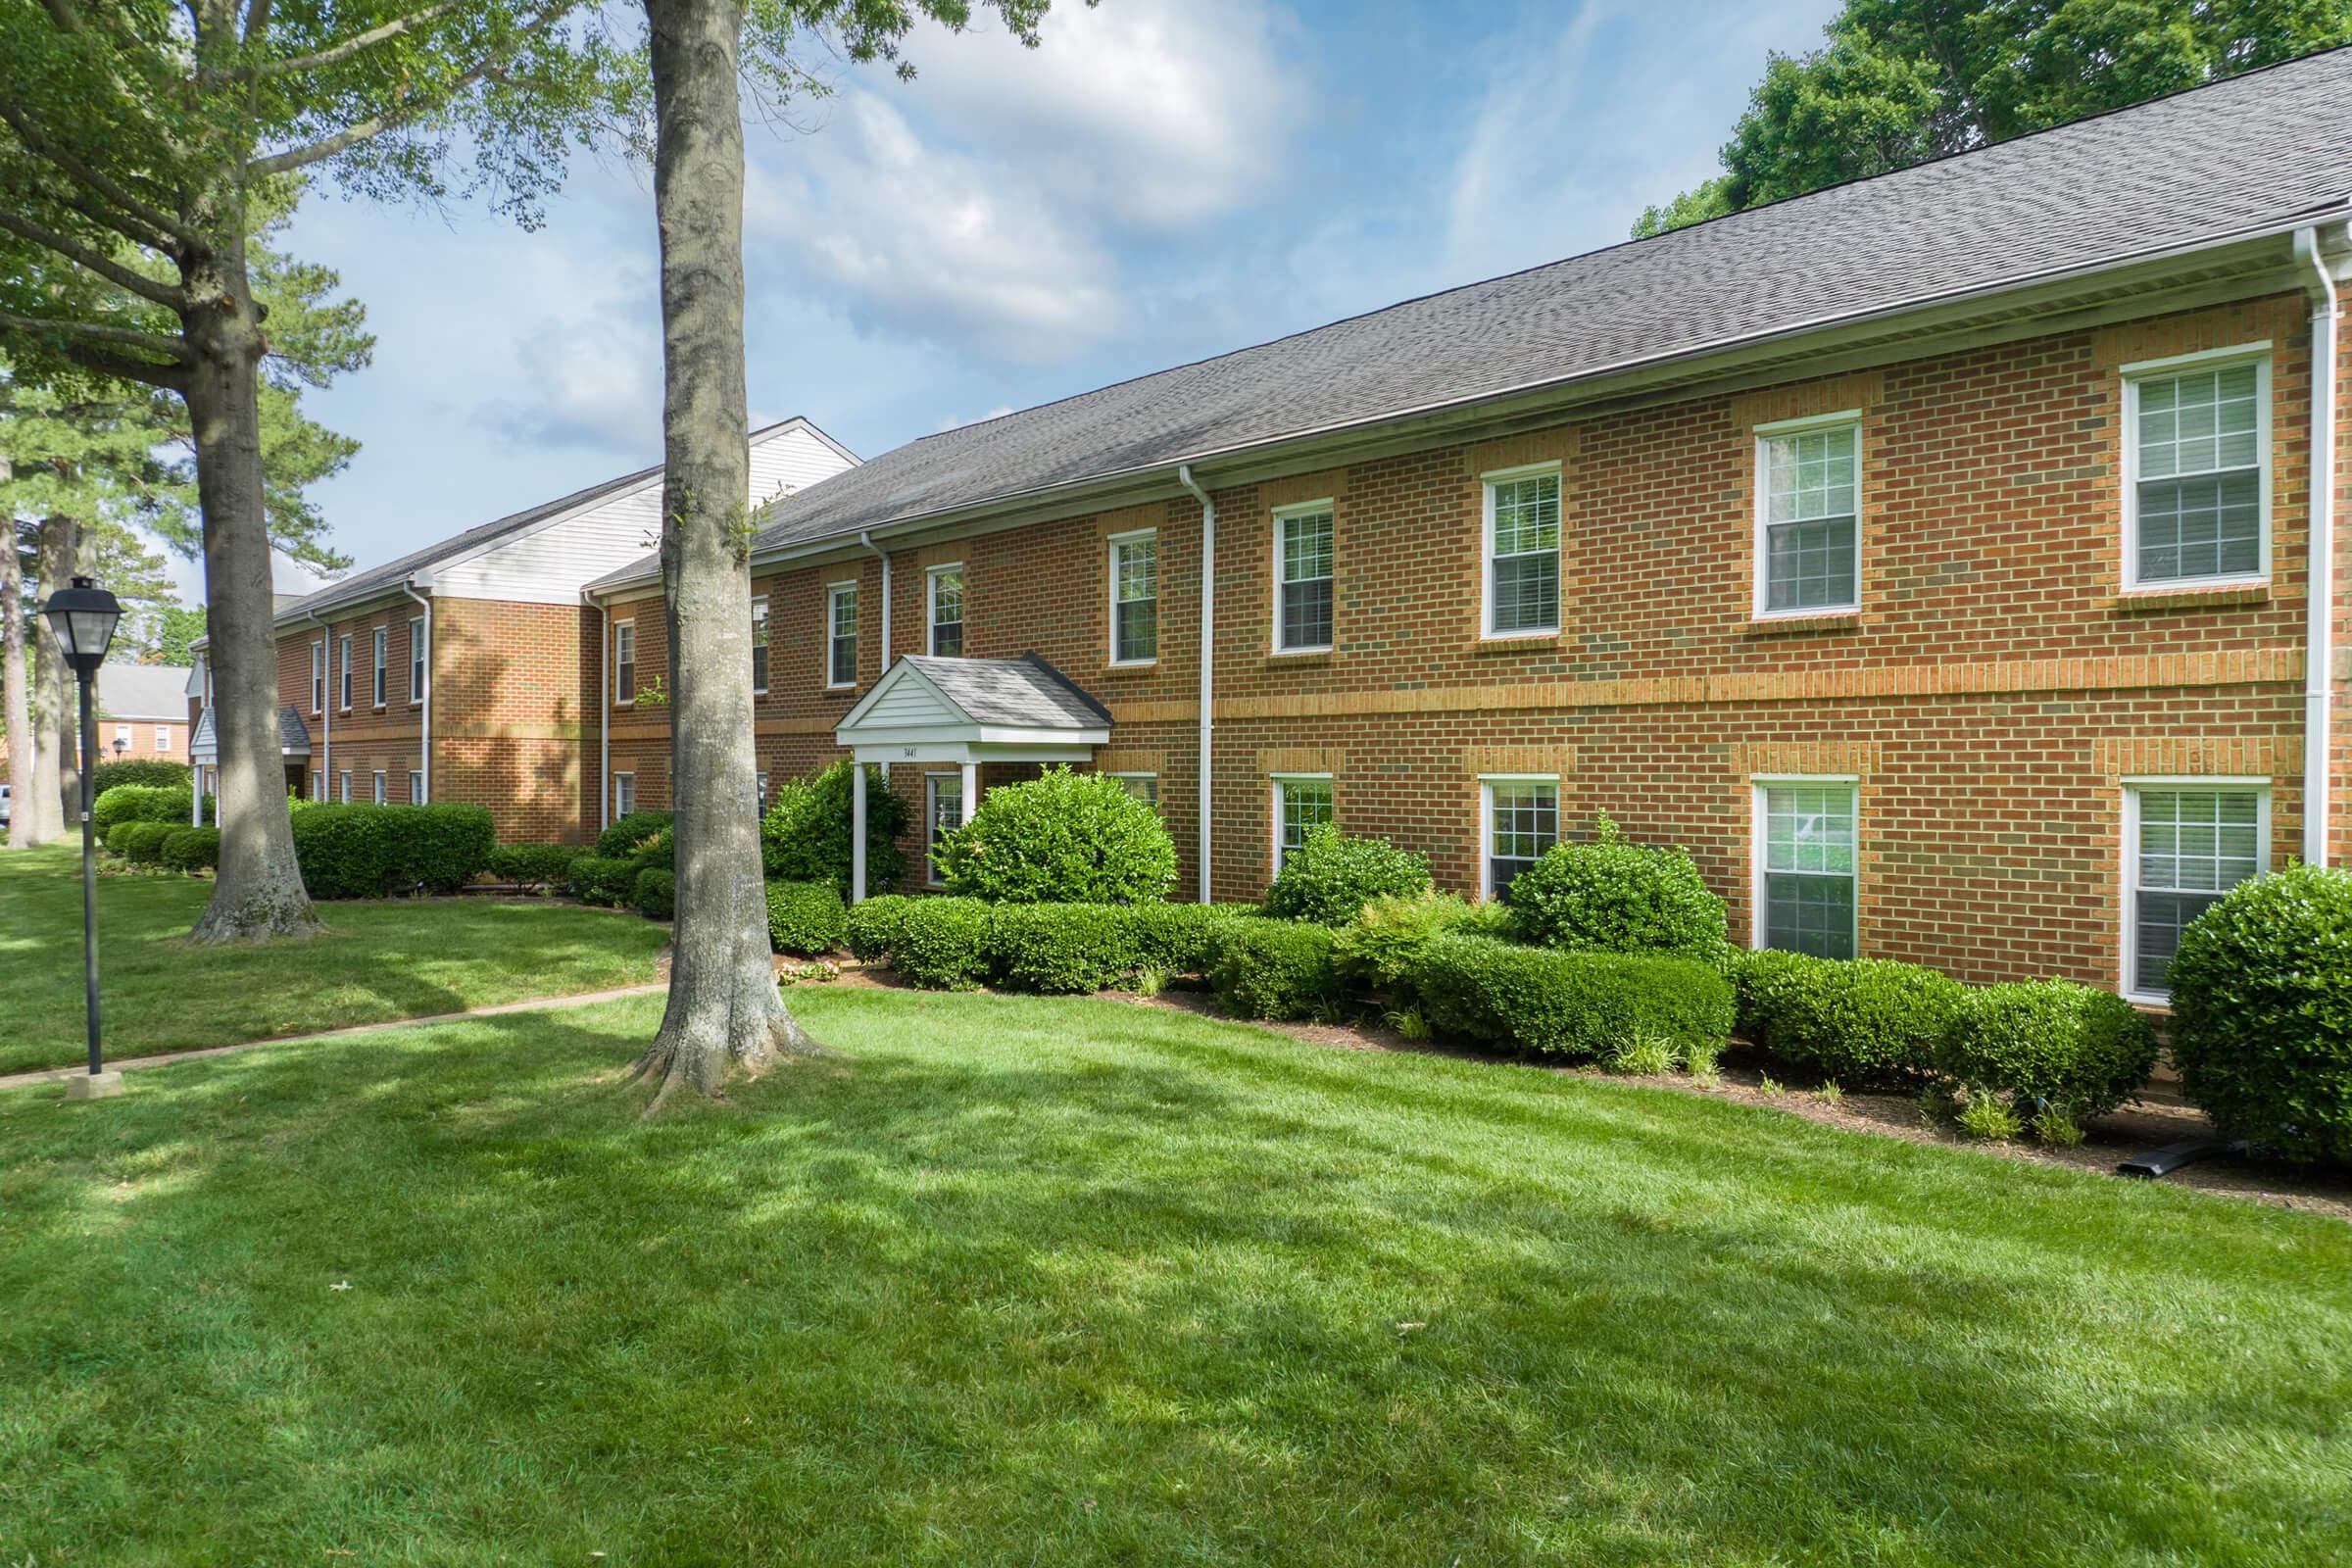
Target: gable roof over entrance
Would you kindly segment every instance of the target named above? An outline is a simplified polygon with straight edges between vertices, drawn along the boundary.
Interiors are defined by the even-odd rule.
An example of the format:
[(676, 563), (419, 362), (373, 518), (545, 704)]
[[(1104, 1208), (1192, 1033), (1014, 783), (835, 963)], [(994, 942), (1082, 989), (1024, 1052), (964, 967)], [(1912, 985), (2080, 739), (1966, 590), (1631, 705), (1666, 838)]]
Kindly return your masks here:
[[(312, 750), (307, 725), (292, 705), (280, 708), (278, 715), (282, 757), (289, 759), (309, 758)], [(191, 738), (191, 761), (209, 765), (218, 762), (218, 743), (215, 722), (216, 709), (209, 707), (201, 712)]]
[(904, 655), (836, 727), (837, 742), (856, 753), (859, 761), (1081, 760), (1107, 741), (1112, 720), (1108, 709), (1033, 652), (1011, 659), (968, 659)]

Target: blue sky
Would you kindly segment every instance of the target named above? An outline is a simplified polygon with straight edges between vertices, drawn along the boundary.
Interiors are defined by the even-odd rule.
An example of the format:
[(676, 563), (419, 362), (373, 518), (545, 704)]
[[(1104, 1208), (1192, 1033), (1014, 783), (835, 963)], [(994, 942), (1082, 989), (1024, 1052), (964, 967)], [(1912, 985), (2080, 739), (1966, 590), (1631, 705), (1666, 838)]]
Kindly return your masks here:
[[(750, 398), (756, 421), (803, 414), (863, 457), (950, 426), (1621, 240), (1641, 209), (1705, 176), (1769, 50), (1810, 49), (1836, 6), (1828, 0), (1778, 0), (1742, 7), (1603, 0), (1569, 6), (1250, 0), (1105, 0), (1098, 10), (1057, 4), (1033, 54), (995, 28), (910, 39), (917, 81), (840, 65), (834, 94), (751, 130), (747, 234)], [(659, 458), (660, 363), (650, 174), (623, 163), (582, 160), (544, 227), (529, 234), (476, 207), (382, 207), (320, 191), (296, 219), (293, 251), (338, 270), (379, 337), (373, 366), (311, 401), (318, 416), (365, 444), (349, 472), (318, 490), (339, 547), (363, 565)], [(281, 565), (281, 588), (308, 586)]]

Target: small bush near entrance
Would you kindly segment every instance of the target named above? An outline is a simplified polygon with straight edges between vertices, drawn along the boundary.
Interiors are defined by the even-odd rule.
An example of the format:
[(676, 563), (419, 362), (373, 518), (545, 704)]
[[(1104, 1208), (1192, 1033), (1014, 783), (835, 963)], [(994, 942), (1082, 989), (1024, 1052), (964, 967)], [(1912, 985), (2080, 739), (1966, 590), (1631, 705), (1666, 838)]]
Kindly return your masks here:
[(1383, 839), (1345, 836), (1327, 824), (1315, 830), (1288, 856), (1266, 896), (1265, 908), (1270, 915), (1338, 927), (1354, 920), (1373, 898), (1411, 896), (1429, 891), (1432, 883), (1425, 856), (1397, 849)]
[(1512, 881), (1508, 906), (1514, 932), (1525, 942), (1568, 952), (1661, 953), (1692, 958), (1723, 968), (1731, 959), (1725, 902), (1710, 891), (1686, 852), (1626, 843), (1604, 813), (1594, 842), (1557, 844)]
[(495, 848), (485, 861), (484, 872), (494, 882), (512, 884), (526, 892), (542, 891), (565, 883), (572, 861), (587, 853), (577, 846), (552, 845), (512, 845)]
[(871, 897), (848, 909), (846, 920), (846, 940), (852, 954), (860, 960), (870, 962), (887, 960), (895, 948), (909, 910), (920, 901), (916, 896), (890, 894)]
[(927, 989), (959, 990), (980, 986), (990, 977), (993, 923), (991, 906), (978, 899), (956, 897), (930, 897), (910, 901), (892, 942), (892, 966), (911, 984)]
[(1008, 905), (998, 905), (993, 912), (992, 953), (995, 972), (1013, 989), (1049, 994), (1086, 993), (1108, 988), (1136, 968), (1138, 948), (1134, 910), (1120, 906), (1071, 904)]
[(1038, 778), (988, 790), (963, 826), (948, 836), (935, 858), (950, 893), (998, 903), (1135, 904), (1161, 900), (1176, 879), (1175, 848), (1155, 808), (1128, 793), (1114, 778), (1052, 766)]
[[(781, 785), (760, 825), (763, 870), (768, 879), (795, 882), (826, 882), (845, 900), (852, 890), (855, 780), (850, 760), (843, 759), (812, 774)], [(909, 820), (906, 801), (884, 785), (880, 768), (867, 766), (867, 885), (870, 890), (895, 887), (905, 874), (906, 858), (897, 843)]]
[(1707, 963), (1673, 956), (1561, 952), (1532, 948), (1487, 936), (1447, 932), (1431, 938), (1414, 972), (1413, 985), (1429, 1023), (1446, 1032), (1587, 1059), (1602, 1057), (1628, 1041), (1663, 1039), (1681, 1054), (1719, 1047), (1733, 1024), (1733, 1000), (1730, 985)]
[(675, 815), (670, 810), (648, 810), (633, 811), (617, 819), (601, 833), (595, 846), (597, 855), (606, 858), (625, 858), (637, 853), (663, 830), (672, 827)]
[(1233, 920), (1217, 934), (1216, 955), (1208, 975), (1221, 1007), (1237, 1016), (1280, 1020), (1300, 1020), (1326, 1017), (1339, 1006), (1340, 988), (1333, 960), (1333, 942), (1331, 930), (1318, 924), (1265, 918)]
[(2118, 996), (2063, 980), (2052, 979), (1967, 990), (1937, 1053), (1940, 1068), (1976, 1096), (2004, 1096), (2023, 1119), (2034, 1120), (2046, 1104), (2070, 1124), (2107, 1113), (2145, 1081), (2157, 1058), (2157, 1043), (2151, 1024), (2129, 1003)]
[(633, 898), (636, 879), (642, 870), (633, 860), (581, 854), (571, 860), (567, 873), (568, 886), (573, 896), (584, 903), (611, 907), (621, 907)]
[(2184, 932), (2169, 972), (2173, 1017), (2172, 1053), (2188, 1098), (2209, 1113), (2221, 1129), (2261, 1152), (2301, 1162), (2352, 1163), (2352, 871), (2299, 865), (2242, 884), (2201, 914)]
[(1159, 975), (1205, 973), (1213, 962), (1220, 931), (1229, 920), (1261, 916), (1263, 910), (1256, 905), (1146, 903), (1131, 907), (1136, 968)]
[[(94, 799), (91, 812), (93, 829), (99, 839), (105, 841), (113, 827), (125, 821), (153, 821), (189, 825), (193, 799), (190, 789), (122, 783), (107, 790)], [(212, 798), (206, 797), (205, 816), (209, 822), (214, 814)]]
[(472, 805), (383, 806), (338, 805), (313, 807), (292, 816), (292, 834), (306, 888), (314, 899), (376, 898), (415, 888), (437, 894), (454, 893), (481, 871), (494, 848), (493, 822), (488, 809)]
[(129, 824), (124, 835), (124, 857), (134, 865), (152, 866), (161, 864), (164, 841), (174, 831), (174, 824), (160, 822), (142, 821)]
[(765, 889), (771, 946), (774, 951), (804, 956), (823, 956), (838, 951), (850, 937), (850, 915), (838, 891), (827, 881), (769, 881)]
[(1845, 1088), (1896, 1087), (1935, 1070), (1938, 1046), (1969, 992), (1957, 980), (1922, 966), (1882, 959), (1831, 959), (1767, 949), (1740, 956), (1736, 970), (1739, 1027), (1746, 1036), (1783, 1058), (1811, 1066)]
[(92, 769), (92, 787), (95, 794), (102, 795), (112, 789), (122, 786), (140, 786), (192, 791), (194, 774), (187, 763), (149, 760), (126, 760), (101, 762)]
[(659, 867), (644, 867), (637, 872), (633, 893), (633, 906), (646, 919), (670, 920), (675, 916), (675, 875), (673, 871)]
[(168, 833), (162, 843), (161, 861), (168, 868), (184, 872), (218, 869), (221, 836), (218, 828), (181, 826)]

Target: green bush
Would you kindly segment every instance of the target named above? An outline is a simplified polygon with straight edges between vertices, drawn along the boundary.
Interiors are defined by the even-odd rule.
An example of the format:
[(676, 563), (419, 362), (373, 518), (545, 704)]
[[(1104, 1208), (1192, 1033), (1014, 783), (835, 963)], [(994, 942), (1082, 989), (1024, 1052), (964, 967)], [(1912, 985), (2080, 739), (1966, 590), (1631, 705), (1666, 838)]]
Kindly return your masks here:
[(1428, 942), (1443, 930), (1493, 927), (1496, 917), (1486, 912), (1496, 906), (1473, 906), (1457, 896), (1426, 889), (1409, 895), (1382, 895), (1367, 902), (1351, 923), (1339, 929), (1335, 936), (1335, 961), (1343, 977), (1357, 984), (1394, 993), (1409, 991), (1411, 975)]
[(1330, 926), (1344, 925), (1353, 920), (1369, 900), (1380, 897), (1410, 896), (1430, 890), (1432, 883), (1425, 856), (1397, 849), (1384, 839), (1348, 837), (1327, 824), (1313, 830), (1287, 858), (1265, 897), (1266, 912), (1278, 918), (1306, 920)]
[(130, 830), (144, 824), (131, 820), (119, 820), (102, 834), (103, 847), (106, 851), (119, 857), (127, 856), (126, 843)]
[(1339, 1004), (1340, 987), (1334, 964), (1332, 932), (1319, 924), (1263, 918), (1231, 920), (1217, 934), (1217, 952), (1208, 975), (1221, 1007), (1237, 1016), (1284, 1020), (1327, 1017)]
[(2184, 932), (2169, 972), (2174, 1019), (2172, 1053), (2188, 1098), (2211, 1115), (2218, 1127), (2261, 1152), (2297, 1161), (2352, 1164), (2352, 871), (2299, 866), (2242, 884), (2205, 911)]
[(528, 892), (562, 885), (566, 881), (571, 862), (586, 853), (577, 846), (526, 844), (496, 847), (485, 860), (484, 873), (495, 882), (512, 884)]
[(92, 787), (95, 794), (102, 795), (111, 789), (122, 786), (142, 786), (190, 791), (193, 787), (192, 767), (185, 763), (152, 760), (126, 760), (100, 762), (92, 770)]
[(871, 897), (848, 909), (846, 930), (848, 947), (857, 958), (867, 962), (886, 961), (895, 948), (908, 911), (921, 901), (916, 895), (885, 894)]
[(649, 810), (630, 811), (601, 832), (595, 846), (596, 855), (605, 858), (627, 858), (644, 848), (664, 829), (671, 828), (675, 814), (669, 810)]
[(1739, 1027), (1750, 1039), (1785, 1059), (1809, 1065), (1844, 1087), (1896, 1087), (1935, 1070), (1938, 1046), (1967, 994), (1967, 987), (1935, 970), (1890, 960), (1864, 958), (1841, 960), (1769, 950), (1741, 956), (1735, 969)]
[(220, 845), (220, 831), (214, 827), (194, 827), (182, 825), (170, 832), (161, 843), (161, 862), (168, 868), (184, 872), (218, 869)]
[(292, 815), (292, 834), (306, 888), (314, 899), (375, 898), (418, 888), (431, 893), (453, 893), (479, 874), (494, 848), (493, 822), (486, 808), (469, 805), (385, 806), (320, 805)]
[(663, 826), (625, 857), (640, 869), (675, 870), (675, 826)]
[(850, 915), (839, 893), (829, 881), (771, 881), (766, 884), (766, 900), (771, 946), (775, 951), (805, 956), (828, 955), (842, 948), (850, 933)]
[(1709, 890), (1687, 853), (1627, 843), (1604, 813), (1594, 842), (1557, 844), (1512, 881), (1508, 905), (1513, 932), (1524, 942), (1569, 952), (1654, 953), (1678, 955), (1724, 968), (1731, 956), (1725, 902)]
[(1977, 1096), (2006, 1096), (2028, 1120), (2046, 1102), (2074, 1123), (2107, 1113), (2143, 1083), (2156, 1062), (2157, 1043), (2152, 1026), (2131, 1004), (2114, 995), (2060, 979), (1995, 985), (1966, 993), (1938, 1048), (1938, 1066)]
[(1219, 933), (1228, 920), (1256, 917), (1262, 912), (1257, 905), (1209, 904), (1142, 903), (1131, 907), (1136, 968), (1163, 976), (1175, 974), (1205, 974), (1214, 961)]
[[(91, 811), (93, 830), (99, 839), (105, 840), (113, 827), (122, 822), (151, 821), (189, 825), (193, 799), (190, 788), (119, 783), (94, 798)], [(205, 798), (205, 820), (210, 822), (214, 815), (212, 797)]]
[(650, 866), (638, 869), (633, 885), (632, 902), (638, 912), (651, 920), (669, 920), (674, 918), (676, 880), (673, 870)]
[[(843, 758), (813, 774), (782, 784), (760, 824), (763, 871), (770, 880), (828, 883), (845, 900), (852, 890), (854, 805), (854, 763)], [(867, 766), (867, 888), (876, 892), (900, 885), (907, 860), (898, 842), (909, 819), (906, 800), (885, 786), (880, 768)]]
[(1106, 989), (1137, 968), (1138, 946), (1133, 911), (1126, 906), (1078, 904), (1004, 905), (994, 907), (992, 925), (993, 970), (1011, 988), (1050, 994), (1079, 994)]
[(991, 906), (982, 900), (960, 897), (930, 897), (913, 900), (904, 913), (892, 949), (892, 968), (916, 987), (941, 990), (969, 989), (984, 983), (990, 976), (992, 931)]
[(1430, 939), (1411, 980), (1429, 1022), (1441, 1031), (1588, 1059), (1610, 1055), (1623, 1042), (1663, 1039), (1685, 1055), (1718, 1047), (1732, 1026), (1733, 1001), (1730, 984), (1708, 963), (1669, 955), (1557, 951), (1524, 946), (1489, 936), (1445, 931)]
[(583, 903), (612, 907), (622, 907), (634, 895), (636, 879), (644, 869), (629, 859), (583, 854), (572, 858), (566, 874), (568, 887), (573, 895)]
[(134, 865), (161, 865), (164, 842), (176, 830), (172, 823), (144, 821), (130, 824), (124, 839), (124, 854), (127, 860)]
[(951, 893), (998, 903), (1134, 904), (1161, 900), (1176, 879), (1176, 850), (1155, 808), (1130, 795), (1116, 779), (1053, 766), (1036, 779), (1000, 787), (986, 793), (963, 826), (949, 835), (934, 858)]

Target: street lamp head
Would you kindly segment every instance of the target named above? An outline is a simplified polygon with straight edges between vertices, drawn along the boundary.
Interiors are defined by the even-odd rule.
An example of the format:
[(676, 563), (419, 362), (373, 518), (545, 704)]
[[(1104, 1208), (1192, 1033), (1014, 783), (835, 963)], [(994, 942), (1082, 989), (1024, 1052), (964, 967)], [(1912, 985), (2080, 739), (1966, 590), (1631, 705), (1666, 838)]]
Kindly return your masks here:
[(74, 576), (70, 586), (52, 593), (42, 612), (67, 661), (80, 676), (92, 675), (101, 665), (121, 616), (121, 607), (113, 594), (94, 585), (88, 577)]
[(122, 757), (128, 751), (128, 742), (119, 736), (111, 745), (118, 758)]

